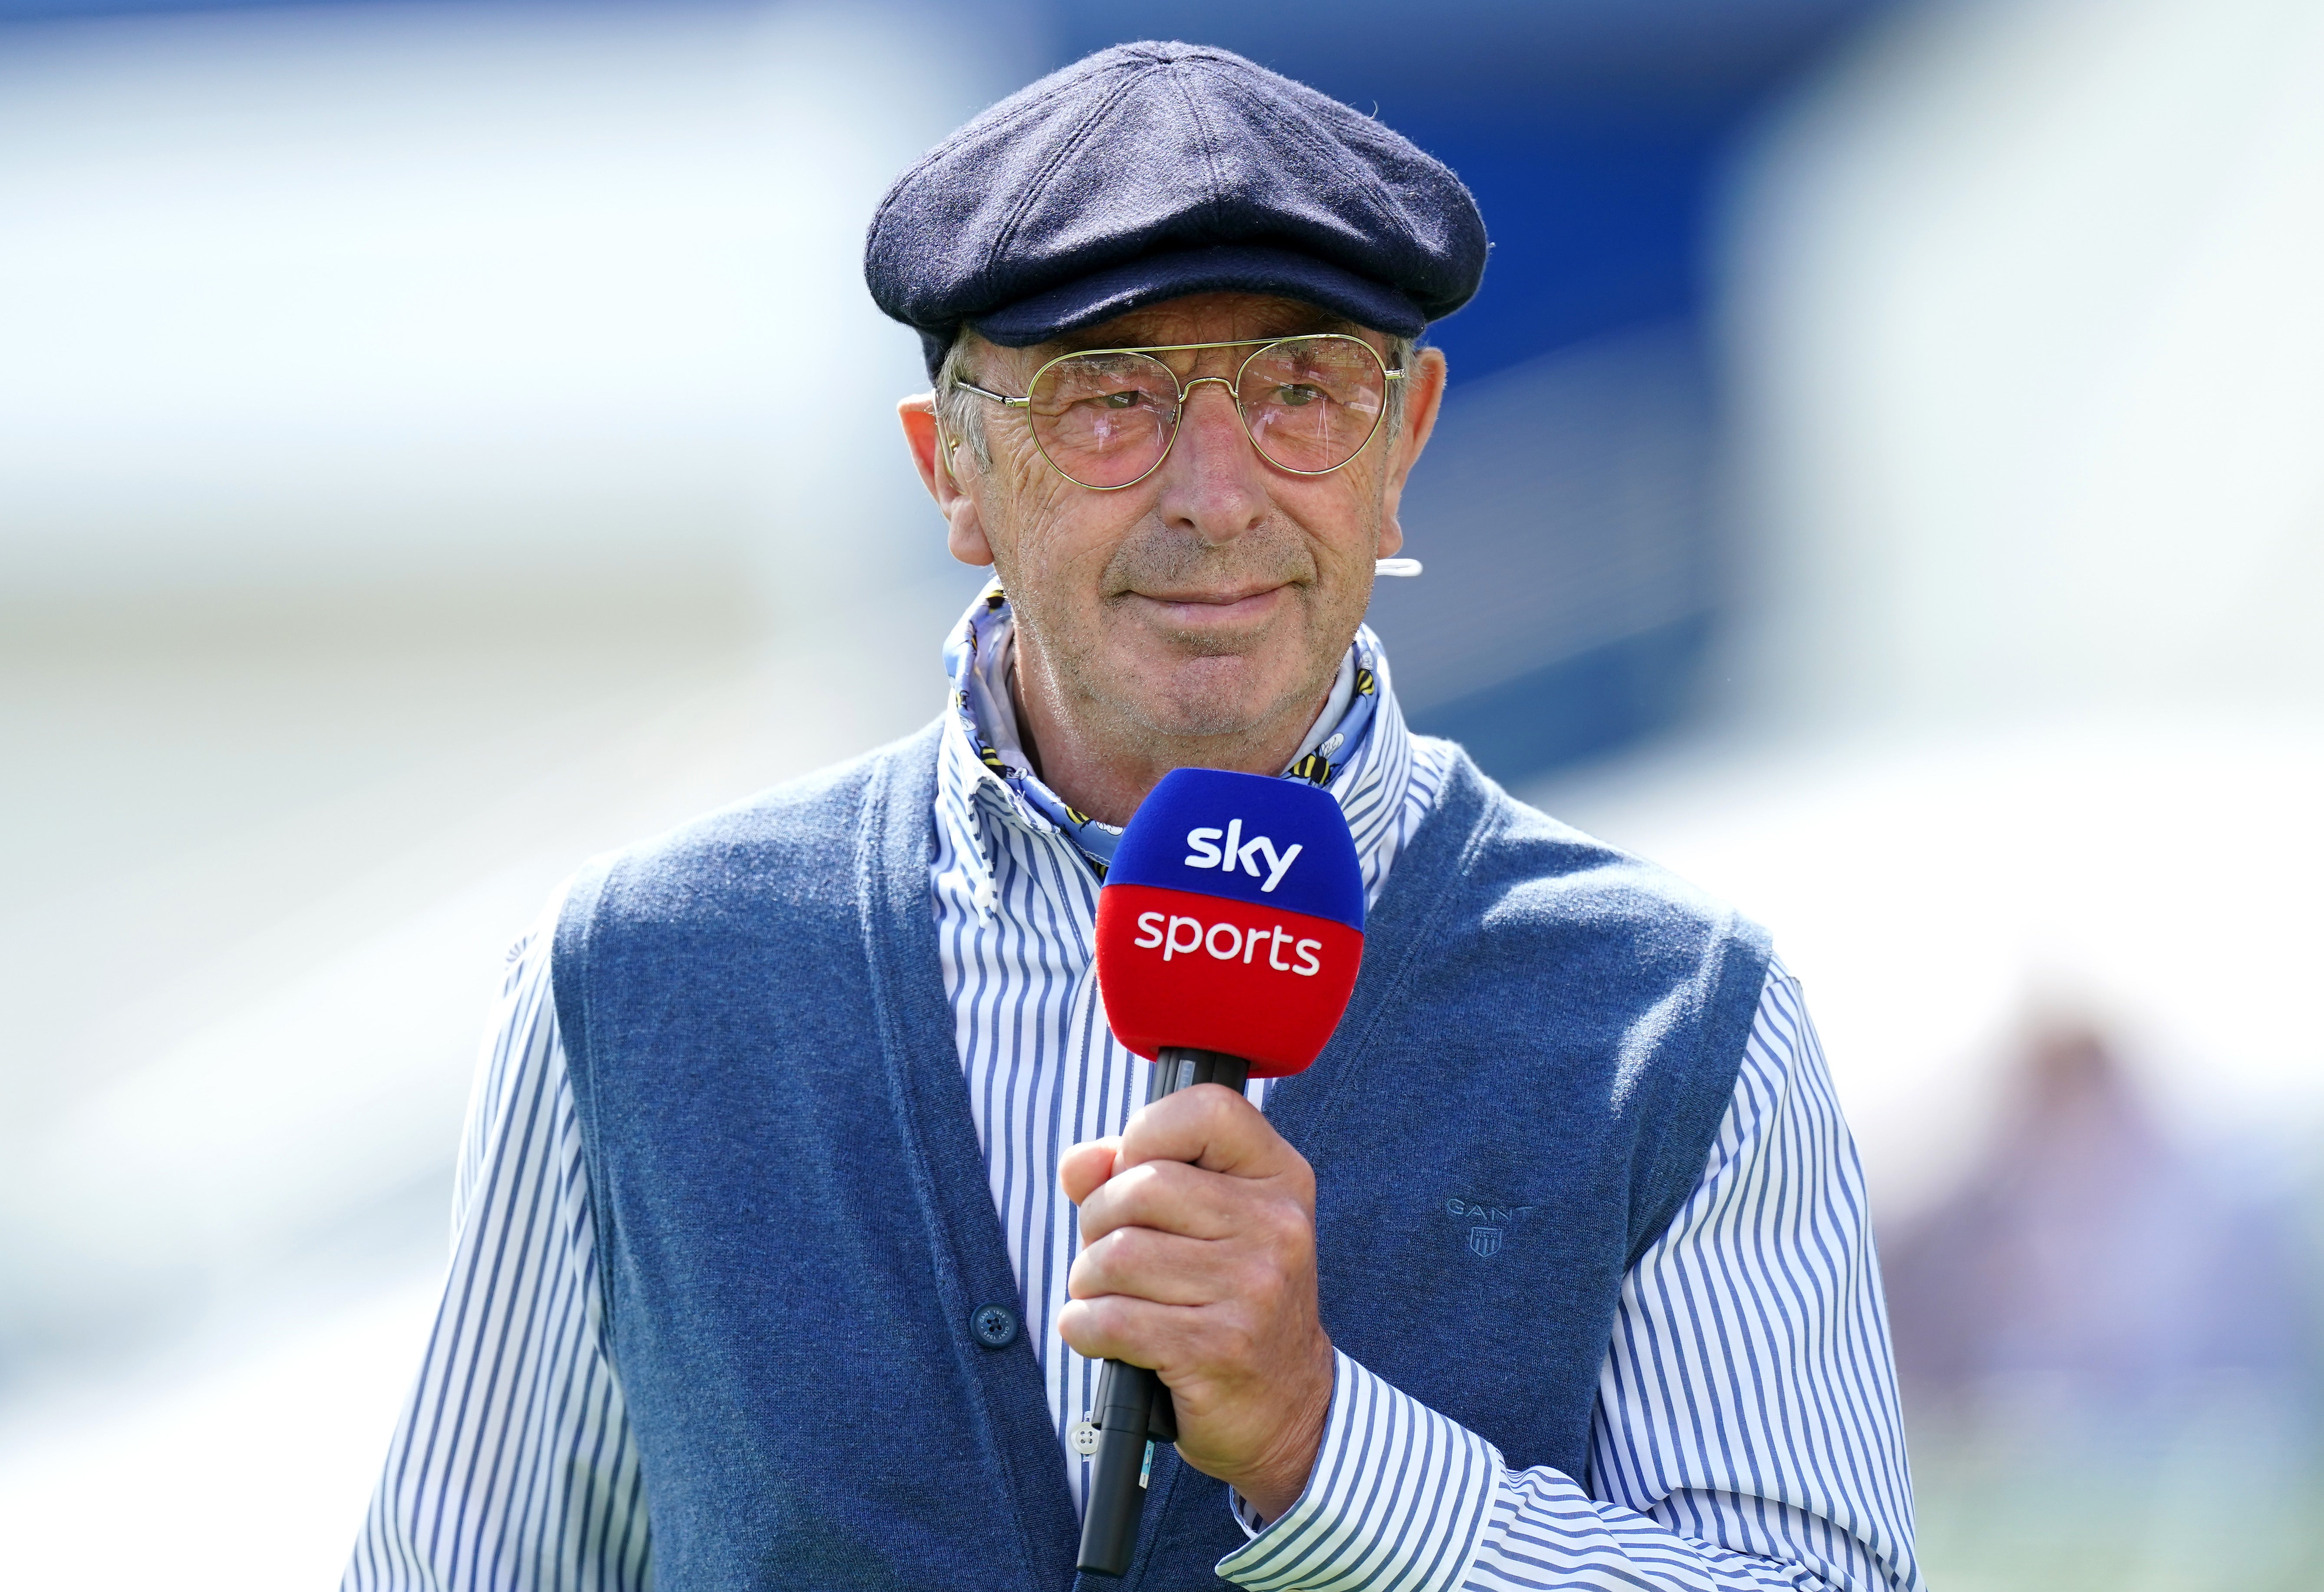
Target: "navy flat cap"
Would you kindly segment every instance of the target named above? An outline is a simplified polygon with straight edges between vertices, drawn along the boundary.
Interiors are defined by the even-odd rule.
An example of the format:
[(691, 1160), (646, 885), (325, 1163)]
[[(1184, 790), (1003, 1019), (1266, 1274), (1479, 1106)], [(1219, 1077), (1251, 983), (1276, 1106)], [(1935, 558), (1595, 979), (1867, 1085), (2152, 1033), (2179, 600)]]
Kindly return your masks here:
[(866, 241), (865, 279), (881, 310), (921, 332), (931, 376), (964, 324), (1001, 345), (1027, 346), (1164, 299), (1205, 291), (1237, 290), (1296, 298), (1388, 335), (1413, 336), (1474, 296), (1489, 247), (1475, 200), (1452, 170), (1383, 124), (1335, 100), (1222, 50), (1173, 42), (1139, 42), (1096, 52), (996, 104), (954, 133), (897, 180), (878, 207)]

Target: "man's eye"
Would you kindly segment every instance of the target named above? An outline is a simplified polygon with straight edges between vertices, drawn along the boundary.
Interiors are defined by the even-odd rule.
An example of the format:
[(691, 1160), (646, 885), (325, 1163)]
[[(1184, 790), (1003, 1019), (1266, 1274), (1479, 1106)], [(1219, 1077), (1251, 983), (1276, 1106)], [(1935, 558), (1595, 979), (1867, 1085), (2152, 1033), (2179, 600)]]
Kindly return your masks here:
[(1132, 407), (1138, 403), (1143, 395), (1136, 390), (1111, 391), (1102, 395), (1102, 400), (1107, 407), (1119, 410)]
[(1307, 384), (1286, 384), (1278, 387), (1276, 401), (1289, 407), (1301, 407), (1324, 397), (1322, 390)]

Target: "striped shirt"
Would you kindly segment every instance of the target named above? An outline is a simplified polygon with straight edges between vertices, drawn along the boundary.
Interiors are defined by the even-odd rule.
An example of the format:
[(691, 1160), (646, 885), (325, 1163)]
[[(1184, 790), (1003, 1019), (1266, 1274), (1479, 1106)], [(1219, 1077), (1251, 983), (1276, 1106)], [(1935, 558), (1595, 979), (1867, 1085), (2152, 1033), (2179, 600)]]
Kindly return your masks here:
[[(1272, 1523), (1231, 1500), (1249, 1542), (1219, 1564), (1220, 1575), (1251, 1589), (1685, 1588), (1696, 1592), (1919, 1587), (1901, 1422), (1861, 1173), (1795, 980), (1772, 965), (1729, 1103), (1699, 1185), (1626, 1278), (1600, 1383), (1587, 1477), (1507, 1468), (1497, 1449), (1340, 1354), (1323, 1440), (1305, 1495)], [(578, 1126), (549, 987), (555, 901), (511, 953), (466, 1133), (454, 1197), (454, 1262), (431, 1338), (343, 1584), (351, 1592), (521, 1587), (641, 1592), (650, 1584), (650, 1539), (639, 1460), (603, 1322)], [(978, 1135), (1076, 1508), (1089, 1475), (1069, 1436), (1093, 1400), (1095, 1369), (1054, 1333), (1077, 1241), (1077, 1210), (1058, 1192), (1057, 1161), (1072, 1144), (1120, 1132), (1143, 1091), (1143, 1065), (1112, 1038), (1096, 995), (1093, 946), (1099, 874), (1115, 835), (1043, 787), (1019, 750), (1006, 689), (1010, 613), (995, 590), (975, 603), (946, 647), (952, 704), (940, 747), (931, 886), (944, 975)], [(1347, 814), (1372, 898), (1442, 789), (1452, 749), (1404, 726), (1378, 639), (1360, 630), (1291, 775), (1323, 782)]]

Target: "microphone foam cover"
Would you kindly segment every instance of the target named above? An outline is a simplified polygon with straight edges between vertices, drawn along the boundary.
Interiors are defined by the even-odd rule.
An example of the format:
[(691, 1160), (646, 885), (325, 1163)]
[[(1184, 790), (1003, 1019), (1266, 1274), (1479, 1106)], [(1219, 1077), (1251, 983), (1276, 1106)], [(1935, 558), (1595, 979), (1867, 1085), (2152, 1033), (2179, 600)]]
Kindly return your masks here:
[(1352, 990), (1360, 962), (1365, 892), (1354, 845), (1337, 800), (1310, 783), (1216, 770), (1182, 768), (1164, 776), (1124, 831), (1098, 900), (1096, 962), (1101, 994), (1113, 1032), (1127, 1049), (1152, 1060), (1167, 1046), (1209, 1049), (1243, 1057), (1256, 1078), (1304, 1070), (1329, 1041)]

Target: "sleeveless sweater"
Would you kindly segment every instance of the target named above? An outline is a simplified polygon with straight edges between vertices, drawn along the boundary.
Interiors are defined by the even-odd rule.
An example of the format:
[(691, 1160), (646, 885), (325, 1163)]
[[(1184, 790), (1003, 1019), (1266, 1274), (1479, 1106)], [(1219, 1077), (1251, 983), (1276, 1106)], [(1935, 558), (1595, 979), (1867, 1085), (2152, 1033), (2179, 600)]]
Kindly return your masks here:
[[(1078, 1529), (1037, 1359), (1021, 1332), (996, 1346), (988, 1304), (1017, 1309), (1019, 1290), (985, 1177), (940, 973), (930, 887), (936, 729), (846, 765), (782, 787), (591, 865), (569, 890), (552, 954), (556, 1002), (580, 1118), (608, 1335), (641, 1452), (657, 1584), (665, 1588), (1219, 1588), (1212, 1566), (1244, 1542), (1222, 1485), (1157, 1449), (1135, 1562), (1123, 1580), (1075, 1576)], [(1462, 758), (1370, 914), (1361, 973), (1344, 1019), (1314, 1066), (1269, 1088), (1268, 1119), (1315, 1170), (1322, 1321), (1339, 1349), (1499, 1449), (1509, 1464), (1583, 1474), (1598, 1378), (1624, 1276), (1696, 1184), (1730, 1096), (1769, 962), (1765, 934), (1675, 879), (1515, 802)]]

